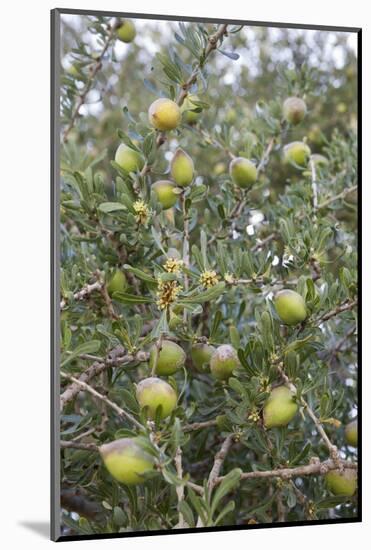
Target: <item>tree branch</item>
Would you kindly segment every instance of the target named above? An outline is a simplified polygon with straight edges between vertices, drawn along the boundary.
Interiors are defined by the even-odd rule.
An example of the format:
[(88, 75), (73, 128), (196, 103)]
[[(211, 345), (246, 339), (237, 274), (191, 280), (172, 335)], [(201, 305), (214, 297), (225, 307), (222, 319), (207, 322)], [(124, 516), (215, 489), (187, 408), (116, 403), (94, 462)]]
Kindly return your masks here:
[(72, 381), (86, 391), (106, 404), (116, 412), (119, 416), (124, 418), (128, 420), (138, 428), (141, 429), (143, 428), (141, 424), (130, 414), (106, 397), (98, 392), (88, 384), (66, 373), (61, 372), (61, 377), (68, 379)]
[(86, 98), (93, 84), (95, 78), (97, 74), (102, 67), (102, 60), (111, 42), (114, 37), (116, 26), (116, 21), (110, 27), (106, 40), (103, 45), (102, 51), (91, 68), (89, 77), (83, 89), (79, 95), (78, 99), (70, 120), (69, 124), (63, 133), (63, 142), (66, 143), (70, 132), (74, 126), (79, 113), (81, 106), (86, 102)]
[[(312, 475), (324, 475), (329, 471), (338, 469), (339, 467), (347, 469), (357, 469), (358, 465), (344, 460), (340, 460), (339, 464), (333, 460), (327, 460), (321, 463), (318, 459), (307, 465), (294, 468), (285, 468), (266, 471), (243, 472), (241, 475), (241, 480), (271, 478), (276, 477), (288, 480), (294, 477), (298, 477)], [(226, 476), (220, 476), (215, 481), (215, 485), (220, 484)]]
[(78, 382), (72, 384), (66, 388), (60, 397), (60, 409), (63, 410), (64, 406), (78, 395), (82, 391), (82, 387), (80, 383), (86, 383), (98, 375), (105, 370), (110, 367), (136, 362), (148, 361), (149, 355), (147, 352), (140, 351), (135, 354), (125, 354), (123, 348), (119, 347), (111, 352), (105, 359), (96, 361), (81, 374), (78, 379)]
[(211, 491), (216, 483), (216, 479), (218, 478), (219, 474), (225, 459), (233, 443), (234, 434), (229, 434), (224, 441), (220, 449), (215, 456), (214, 464), (210, 472), (208, 480), (208, 486)]

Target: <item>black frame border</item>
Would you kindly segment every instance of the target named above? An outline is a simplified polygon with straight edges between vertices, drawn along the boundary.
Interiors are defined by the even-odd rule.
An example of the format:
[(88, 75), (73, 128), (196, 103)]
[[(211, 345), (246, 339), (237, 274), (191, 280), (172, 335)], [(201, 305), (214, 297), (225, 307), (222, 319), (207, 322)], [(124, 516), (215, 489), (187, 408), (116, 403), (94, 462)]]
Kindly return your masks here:
[[(287, 527), (326, 525), (356, 523), (362, 522), (362, 359), (361, 355), (362, 343), (362, 215), (361, 201), (362, 197), (362, 27), (351, 27), (259, 21), (152, 14), (61, 8), (56, 8), (50, 11), (51, 17), (50, 30), (51, 34), (50, 77), (51, 86), (50, 93), (50, 138), (51, 196), (50, 241), (51, 272), (50, 274), (51, 368), (51, 403), (50, 414), (51, 436), (50, 525), (50, 539), (57, 542), (169, 535), (232, 531), (247, 531), (253, 529), (271, 529)], [(59, 217), (60, 129), (59, 117), (60, 93), (60, 15), (76, 15), (118, 17), (155, 20), (212, 23), (225, 23), (248, 26), (299, 29), (357, 33), (357, 100), (358, 174), (359, 180), (357, 193), (358, 203), (357, 219), (358, 223), (358, 289), (359, 293), (358, 316), (358, 378), (357, 382), (358, 404), (358, 420), (360, 435), (358, 450), (358, 515), (353, 518), (289, 522), (271, 524), (239, 525), (215, 527), (208, 527), (155, 531), (140, 531), (124, 533), (110, 533), (87, 535), (65, 536), (60, 535), (60, 494), (59, 399), (60, 389), (59, 366), (59, 339), (60, 319), (58, 303), (60, 268), (59, 245), (59, 233), (60, 221)]]

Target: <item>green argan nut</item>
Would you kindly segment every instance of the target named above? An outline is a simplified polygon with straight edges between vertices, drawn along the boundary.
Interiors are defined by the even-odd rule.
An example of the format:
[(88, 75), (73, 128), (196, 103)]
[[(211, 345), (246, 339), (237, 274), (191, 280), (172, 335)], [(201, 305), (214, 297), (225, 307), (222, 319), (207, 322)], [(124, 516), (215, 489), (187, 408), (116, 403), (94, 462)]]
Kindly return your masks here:
[(239, 360), (237, 354), (235, 350), (230, 344), (225, 344), (218, 347), (214, 352), (211, 357), (210, 364), (210, 369), (213, 376), (219, 380), (225, 380), (229, 378), (232, 374), (235, 368), (239, 367)]
[(307, 311), (305, 302), (301, 295), (296, 292), (289, 289), (285, 289), (278, 292), (275, 296), (274, 303), (276, 311), (282, 322), (287, 325), (295, 325), (304, 321), (307, 316)]
[(172, 159), (170, 166), (170, 170), (172, 178), (177, 185), (184, 187), (189, 185), (193, 181), (194, 175), (194, 164), (192, 159), (185, 151), (178, 147)]
[(157, 129), (161, 131), (166, 131), (174, 129), (180, 124), (181, 120), (181, 112), (179, 106), (173, 101), (169, 99), (163, 98), (159, 98), (152, 103), (149, 108), (148, 112), (149, 120), (152, 126)]
[(158, 200), (162, 206), (164, 210), (168, 209), (175, 205), (178, 199), (178, 194), (173, 191), (176, 187), (174, 183), (170, 181), (166, 180), (159, 180), (152, 185), (152, 188), (154, 191)]
[(99, 448), (100, 454), (107, 469), (112, 476), (119, 482), (129, 485), (135, 485), (145, 482), (144, 474), (153, 470), (154, 464), (153, 457), (145, 451), (137, 438), (123, 438), (103, 445)]
[(306, 104), (303, 99), (296, 97), (289, 97), (284, 101), (283, 106), (283, 115), (286, 121), (293, 125), (299, 124), (304, 118), (307, 112)]
[(241, 157), (237, 157), (232, 160), (229, 167), (230, 176), (236, 185), (242, 188), (246, 188), (250, 186), (256, 182), (257, 178), (257, 169), (255, 165), (249, 160), (245, 158)]
[(298, 406), (294, 399), (294, 394), (287, 386), (279, 386), (272, 390), (264, 406), (263, 415), (265, 427), (268, 429), (275, 427), (286, 426), (293, 418), (298, 410)]
[(116, 151), (115, 156), (115, 162), (127, 173), (140, 171), (143, 167), (144, 163), (142, 156), (136, 151), (130, 148), (124, 144), (120, 144)]
[(342, 471), (338, 470), (331, 470), (325, 474), (325, 478), (326, 484), (328, 488), (334, 495), (339, 496), (346, 496), (350, 497), (353, 496), (357, 488), (357, 475), (356, 470), (347, 468)]
[(164, 419), (169, 416), (175, 408), (177, 403), (177, 395), (173, 387), (163, 380), (156, 377), (150, 377), (143, 380), (137, 385), (136, 392), (136, 397), (141, 408), (147, 407), (148, 417), (152, 419), (156, 418), (156, 410), (161, 406), (160, 418)]
[(120, 25), (117, 30), (117, 36), (122, 42), (129, 43), (133, 41), (136, 35), (136, 30), (134, 24), (131, 20), (125, 20), (120, 23)]
[(358, 443), (358, 423), (357, 419), (355, 419), (347, 424), (345, 428), (345, 439), (347, 444), (354, 447), (357, 447)]
[(112, 296), (114, 292), (124, 292), (127, 288), (127, 280), (125, 275), (121, 270), (117, 269), (114, 273), (109, 282), (107, 286), (107, 290), (110, 296)]
[(199, 101), (198, 96), (190, 94), (185, 99), (181, 107), (182, 117), (186, 123), (191, 125), (197, 122), (201, 115), (201, 111), (199, 112), (194, 111), (194, 109), (197, 109), (197, 105), (192, 101)]
[(313, 162), (316, 168), (320, 168), (324, 167), (329, 164), (329, 163), (328, 159), (324, 156), (320, 154), (312, 154), (310, 157), (311, 162)]
[(160, 352), (157, 351), (156, 345), (153, 345), (150, 352), (150, 359), (149, 366), (152, 369), (158, 352), (158, 357), (156, 370), (156, 374), (167, 376), (174, 374), (178, 369), (184, 365), (186, 357), (184, 350), (179, 345), (172, 341), (163, 339)]
[(215, 350), (215, 348), (205, 343), (197, 343), (192, 346), (191, 351), (191, 357), (194, 365), (197, 369), (201, 371), (204, 367), (210, 363), (211, 357)]
[(283, 151), (284, 161), (289, 164), (294, 165), (301, 167), (306, 167), (308, 163), (311, 153), (309, 146), (305, 142), (296, 141), (288, 144), (284, 147)]

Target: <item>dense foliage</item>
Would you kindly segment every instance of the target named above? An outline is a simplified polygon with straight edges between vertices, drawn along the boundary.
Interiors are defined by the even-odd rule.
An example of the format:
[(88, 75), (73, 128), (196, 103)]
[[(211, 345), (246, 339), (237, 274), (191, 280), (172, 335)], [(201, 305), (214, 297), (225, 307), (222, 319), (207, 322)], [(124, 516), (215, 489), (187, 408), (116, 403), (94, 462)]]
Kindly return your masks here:
[[(346, 425), (357, 416), (357, 239), (356, 57), (347, 33), (137, 20), (134, 28), (108, 18), (69, 16), (62, 23), (61, 118), (61, 475), (62, 530), (65, 535), (264, 523), (356, 517), (357, 499), (354, 482), (357, 460), (357, 436)], [(158, 97), (173, 100), (159, 103), (166, 111), (147, 114), (149, 107)], [(297, 113), (288, 114), (290, 96), (299, 98)], [(162, 131), (171, 106), (170, 131)]]

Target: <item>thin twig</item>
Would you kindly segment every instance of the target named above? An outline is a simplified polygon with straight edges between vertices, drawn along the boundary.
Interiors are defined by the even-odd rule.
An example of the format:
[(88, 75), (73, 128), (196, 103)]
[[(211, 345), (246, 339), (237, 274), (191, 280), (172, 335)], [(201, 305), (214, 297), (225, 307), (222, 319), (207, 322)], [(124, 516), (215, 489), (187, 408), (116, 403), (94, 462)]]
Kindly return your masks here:
[[(95, 291), (101, 291), (104, 284), (100, 281), (95, 281), (95, 282), (91, 284), (87, 284), (82, 288), (80, 290), (73, 294), (73, 299), (76, 301), (81, 301), (87, 298)], [(60, 308), (63, 309), (67, 305), (67, 301), (65, 298), (61, 300), (60, 304)]]
[(81, 106), (86, 102), (86, 98), (93, 84), (95, 78), (97, 74), (102, 67), (102, 60), (114, 36), (116, 28), (116, 21), (110, 27), (106, 40), (103, 45), (102, 51), (91, 68), (89, 77), (83, 89), (79, 95), (78, 99), (70, 120), (69, 124), (63, 133), (63, 142), (66, 143), (70, 132), (74, 126), (80, 110)]
[[(143, 362), (148, 360), (149, 356), (147, 352), (140, 351), (135, 354), (127, 354), (123, 351), (121, 355), (112, 350), (110, 354), (104, 359), (95, 362), (89, 367), (79, 376), (78, 381), (80, 383), (74, 383), (67, 387), (61, 395), (60, 398), (60, 408), (62, 411), (66, 404), (74, 399), (82, 390), (80, 382), (85, 383), (89, 382), (93, 378), (97, 376), (102, 372), (107, 369), (114, 366), (122, 365), (134, 362)], [(118, 351), (120, 352), (120, 347)]]
[(81, 450), (91, 451), (98, 452), (99, 448), (98, 446), (92, 443), (78, 443), (74, 441), (67, 441), (61, 440), (60, 443), (60, 447), (63, 448), (71, 448)]
[[(184, 486), (185, 485), (181, 484), (176, 486), (176, 491), (178, 499), (178, 506), (179, 520), (176, 528), (182, 528), (186, 527), (183, 515), (180, 511), (179, 507), (181, 502), (184, 500)], [(180, 446), (177, 446), (176, 452), (174, 460), (178, 478), (181, 482), (183, 480), (182, 457), (182, 451)]]
[(309, 162), (311, 171), (312, 187), (312, 195), (313, 207), (315, 213), (318, 207), (318, 190), (317, 177), (315, 165), (315, 163), (311, 158), (310, 163)]
[(215, 418), (211, 420), (203, 422), (199, 422), (185, 425), (183, 428), (184, 433), (185, 432), (196, 431), (200, 429), (216, 426), (217, 423)]
[(340, 193), (324, 201), (318, 205), (318, 209), (324, 208), (328, 206), (330, 204), (336, 201), (336, 200), (345, 198), (347, 195), (357, 190), (358, 185), (354, 185), (354, 186), (345, 189)]
[[(188, 94), (189, 90), (196, 81), (200, 70), (204, 65), (206, 60), (212, 51), (216, 49), (219, 41), (226, 33), (227, 28), (227, 24), (221, 24), (215, 34), (209, 37), (208, 45), (205, 49), (202, 62), (201, 61), (197, 63), (193, 71), (185, 83), (183, 84), (176, 101), (179, 107), (183, 104), (184, 101)], [(158, 135), (156, 143), (159, 148), (166, 140), (166, 136), (163, 132)]]
[(215, 456), (214, 463), (209, 475), (208, 482), (208, 486), (211, 491), (216, 483), (216, 479), (218, 478), (219, 474), (225, 459), (233, 443), (234, 438), (234, 434), (229, 434), (224, 441), (220, 449)]
[(343, 312), (350, 310), (357, 305), (358, 301), (359, 300), (356, 299), (352, 300), (347, 300), (338, 306), (328, 312), (317, 319), (317, 323), (320, 324)]
[(138, 428), (142, 430), (142, 425), (129, 413), (120, 407), (105, 396), (98, 392), (88, 384), (66, 373), (61, 372), (61, 377), (72, 381), (86, 391), (95, 397), (99, 399), (105, 403), (111, 408), (120, 416), (128, 420)]

